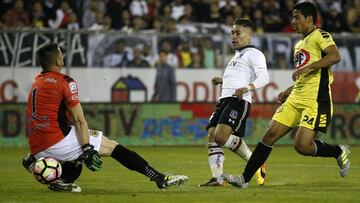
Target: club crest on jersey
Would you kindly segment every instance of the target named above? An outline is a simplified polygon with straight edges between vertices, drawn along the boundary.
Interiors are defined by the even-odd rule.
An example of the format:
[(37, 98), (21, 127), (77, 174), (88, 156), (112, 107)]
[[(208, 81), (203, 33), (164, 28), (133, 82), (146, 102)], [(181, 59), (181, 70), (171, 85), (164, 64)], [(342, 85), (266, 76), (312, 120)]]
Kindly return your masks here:
[(238, 115), (238, 112), (235, 110), (231, 110), (230, 114), (229, 115), (232, 119), (236, 119)]
[(294, 54), (294, 59), (295, 67), (298, 68), (299, 68), (305, 65), (309, 62), (310, 58), (310, 56), (309, 52), (303, 49), (301, 49)]
[(99, 136), (100, 132), (99, 134), (99, 131), (95, 130), (88, 130), (89, 137), (90, 136), (96, 137)]
[(70, 81), (69, 86), (71, 93), (77, 93), (78, 92), (77, 87), (75, 82), (71, 82)]

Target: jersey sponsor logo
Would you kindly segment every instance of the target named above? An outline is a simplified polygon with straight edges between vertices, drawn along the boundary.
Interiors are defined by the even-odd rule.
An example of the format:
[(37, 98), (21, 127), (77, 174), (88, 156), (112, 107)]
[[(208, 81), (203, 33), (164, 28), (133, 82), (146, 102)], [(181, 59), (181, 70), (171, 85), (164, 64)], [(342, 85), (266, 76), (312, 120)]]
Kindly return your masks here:
[(295, 53), (294, 58), (295, 67), (298, 69), (299, 68), (305, 65), (309, 62), (310, 58), (310, 56), (309, 52), (303, 49), (300, 49), (299, 51)]
[(228, 64), (228, 66), (235, 66), (236, 65), (238, 61), (231, 60)]
[(77, 93), (78, 90), (77, 89), (76, 83), (75, 82), (71, 82), (70, 81), (69, 86), (71, 93)]
[(45, 82), (51, 83), (55, 83), (58, 81), (54, 78), (47, 78), (46, 77)]
[(231, 110), (230, 114), (229, 115), (232, 119), (236, 119), (238, 115), (238, 112), (235, 110)]

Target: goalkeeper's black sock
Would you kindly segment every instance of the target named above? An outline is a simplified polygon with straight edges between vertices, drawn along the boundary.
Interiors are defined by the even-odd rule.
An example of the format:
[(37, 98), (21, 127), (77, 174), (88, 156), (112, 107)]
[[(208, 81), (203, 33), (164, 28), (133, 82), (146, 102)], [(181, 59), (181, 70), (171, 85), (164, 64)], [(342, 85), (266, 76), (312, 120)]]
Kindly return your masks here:
[(126, 167), (131, 170), (134, 170), (138, 172), (143, 174), (148, 177), (152, 180), (157, 181), (163, 181), (165, 176), (161, 173), (155, 170), (155, 169), (148, 165), (148, 162), (135, 152), (130, 150), (119, 144), (114, 149), (111, 155), (111, 157), (115, 159), (120, 163)]
[(68, 161), (61, 164), (62, 168), (62, 170), (61, 179), (62, 179), (64, 183), (73, 183), (80, 177), (82, 170), (82, 164), (79, 164), (75, 161)]
[(330, 145), (326, 143), (321, 140), (314, 140), (313, 142), (315, 143), (316, 149), (315, 156), (326, 157), (332, 157), (336, 158), (340, 155), (342, 151), (340, 147), (337, 145)]
[(268, 146), (264, 144), (261, 142), (259, 142), (256, 147), (249, 160), (246, 165), (245, 169), (243, 173), (243, 178), (244, 176), (245, 183), (249, 182), (258, 169), (264, 164), (268, 157), (271, 152), (272, 148), (271, 146)]

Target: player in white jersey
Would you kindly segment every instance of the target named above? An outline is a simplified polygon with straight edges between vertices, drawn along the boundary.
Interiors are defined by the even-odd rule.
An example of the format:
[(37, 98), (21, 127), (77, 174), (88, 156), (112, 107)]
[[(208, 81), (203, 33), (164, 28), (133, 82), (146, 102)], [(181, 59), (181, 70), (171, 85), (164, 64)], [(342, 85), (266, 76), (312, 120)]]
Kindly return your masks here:
[[(207, 127), (208, 131), (208, 158), (211, 171), (212, 177), (208, 182), (198, 186), (221, 186), (225, 183), (222, 178), (223, 170), (223, 163), (225, 159), (224, 154), (223, 147), (228, 148), (245, 160), (248, 161), (253, 154), (242, 138), (245, 132), (246, 121), (250, 111), (252, 100), (252, 91), (264, 87), (269, 81), (265, 56), (261, 51), (250, 45), (253, 32), (253, 24), (250, 20), (241, 18), (236, 18), (231, 31), (231, 38), (235, 53), (233, 57), (228, 63), (222, 78), (220, 77), (214, 77), (212, 80), (213, 85), (222, 84), (222, 89), (221, 96), (218, 101), (217, 107), (211, 116)], [(256, 180), (259, 185), (263, 185), (265, 180), (265, 167), (260, 167), (256, 174), (257, 176)]]

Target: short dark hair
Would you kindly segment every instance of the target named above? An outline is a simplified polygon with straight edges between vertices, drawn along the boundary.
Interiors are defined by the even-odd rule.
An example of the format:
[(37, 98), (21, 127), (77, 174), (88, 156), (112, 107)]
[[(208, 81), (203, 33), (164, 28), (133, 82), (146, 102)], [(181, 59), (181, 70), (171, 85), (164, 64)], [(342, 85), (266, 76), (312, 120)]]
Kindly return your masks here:
[(58, 46), (56, 43), (52, 43), (50, 44), (43, 46), (45, 47), (40, 48), (38, 52), (37, 53), (37, 58), (38, 62), (41, 66), (43, 70), (48, 70), (49, 67), (55, 64), (58, 52)]
[(245, 18), (237, 17), (236, 18), (234, 22), (234, 25), (238, 25), (249, 28), (253, 31), (254, 30), (254, 26), (253, 22), (249, 19)]
[(307, 1), (303, 2), (300, 2), (295, 5), (293, 10), (298, 10), (303, 14), (305, 18), (309, 16), (312, 16), (313, 20), (313, 23), (316, 24), (317, 18), (317, 9), (315, 5), (311, 2)]

